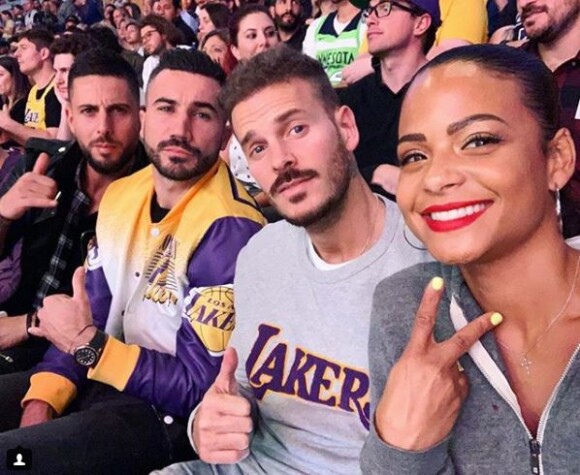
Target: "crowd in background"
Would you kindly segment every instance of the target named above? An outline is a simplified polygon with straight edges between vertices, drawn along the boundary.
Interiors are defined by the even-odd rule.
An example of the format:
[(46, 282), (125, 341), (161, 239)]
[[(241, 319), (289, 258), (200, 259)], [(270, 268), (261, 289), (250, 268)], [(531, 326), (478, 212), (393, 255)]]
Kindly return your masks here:
[[(548, 210), (555, 199), (559, 231), (553, 236), (556, 213), (546, 212), (546, 236), (565, 247), (562, 239), (580, 235), (580, 165), (570, 158), (580, 145), (580, 1), (556, 0), (547, 8), (538, 0), (157, 0), (101, 2), (97, 0), (25, 0), (1, 11), (0, 68), (0, 304), (0, 319), (0, 374), (24, 374), (25, 379), (0, 382), (5, 393), (19, 394), (5, 404), (22, 402), (23, 412), (0, 423), (0, 441), (33, 441), (49, 451), (43, 432), (18, 432), (85, 407), (70, 405), (79, 392), (86, 403), (122, 396), (81, 390), (90, 378), (138, 400), (140, 410), (126, 419), (144, 431), (137, 435), (153, 445), (161, 435), (182, 445), (144, 454), (141, 467), (156, 468), (193, 457), (190, 445), (207, 427), (194, 427), (196, 406), (212, 388), (233, 328), (233, 281), (237, 254), (252, 238), (251, 257), (242, 261), (241, 309), (258, 316), (279, 275), (285, 276), (281, 305), (310, 315), (321, 299), (338, 314), (362, 297), (354, 293), (367, 282), (346, 274), (335, 282), (313, 279), (312, 287), (301, 288), (302, 256), (319, 271), (339, 272), (342, 262), (324, 262), (314, 239), (338, 224), (344, 235), (365, 228), (352, 261), (366, 258), (392, 225), (395, 251), (382, 254), (361, 272), (372, 273), (372, 285), (365, 287), (365, 303), (351, 311), (368, 326), (373, 287), (405, 266), (431, 259), (404, 229), (395, 204), (402, 167), (425, 160), (426, 152), (412, 151), (402, 160), (399, 136), (403, 106), (422, 71), (440, 81), (438, 71), (449, 67), (458, 90), (462, 84), (453, 74), (454, 52), (490, 76), (516, 76), (501, 59), (512, 58), (526, 64), (526, 71), (548, 88), (545, 99), (520, 74), (516, 81), (525, 93), (505, 99), (536, 111), (547, 138), (556, 144), (571, 178), (545, 190), (535, 182)], [(369, 426), (366, 332), (344, 367), (343, 391), (355, 441), (346, 465), (356, 462)], [(336, 349), (316, 331), (305, 332), (313, 353), (297, 356), (292, 370), (305, 371), (302, 356), (320, 371), (318, 401), (297, 384), (282, 383), (278, 364), (286, 347), (282, 344), (259, 369), (256, 381), (268, 380), (272, 391), (328, 406), (322, 397), (332, 363), (313, 355)], [(299, 207), (302, 194), (284, 202), (285, 183), (328, 179), (328, 206), (294, 222), (281, 204)], [(332, 125), (321, 143), (291, 142), (305, 139), (304, 125), (291, 120), (297, 109), (302, 114), (332, 110)], [(272, 178), (264, 171), (268, 160), (290, 161), (302, 153), (315, 155), (320, 147), (323, 166), (313, 159), (311, 169), (288, 168)], [(52, 313), (73, 318), (71, 299), (88, 319), (76, 322), (71, 339), (41, 323)], [(301, 451), (325, 441), (314, 430), (306, 443), (294, 435), (293, 414), (267, 414), (263, 417), (281, 421), (282, 430)], [(285, 220), (305, 230), (299, 253), (293, 256), (294, 232), (279, 226), (280, 236), (259, 231), (262, 225)], [(488, 202), (464, 206), (459, 217), (445, 208), (430, 213), (443, 223), (483, 213)], [(509, 140), (483, 133), (452, 150), (490, 149)], [(270, 464), (268, 446), (284, 439), (273, 429), (255, 442), (258, 463)], [(353, 180), (360, 195), (325, 221), (325, 214), (348, 193), (347, 180)], [(240, 365), (258, 359), (249, 346), (259, 324), (250, 318)], [(83, 333), (98, 349), (95, 360), (83, 362), (83, 348), (73, 345)], [(448, 127), (446, 137), (482, 119), (476, 115)], [(544, 337), (572, 299), (580, 264), (579, 259), (568, 301), (540, 337)], [(314, 462), (289, 458), (306, 472), (316, 470), (317, 454), (311, 453)], [(276, 149), (259, 134), (278, 138), (284, 123), (284, 148)], [(374, 464), (378, 454), (407, 463), (382, 447), (366, 456)], [(264, 101), (245, 117), (241, 112), (261, 93)], [(258, 339), (277, 335), (273, 326), (260, 325)], [(199, 453), (211, 463), (213, 445), (206, 442)], [(104, 471), (100, 452), (85, 461)], [(541, 27), (529, 18), (546, 13), (550, 23)], [(276, 453), (271, 470), (281, 469), (286, 455)], [(67, 429), (73, 433), (91, 421), (80, 418)], [(135, 463), (119, 452), (119, 470)], [(292, 101), (297, 106), (279, 117), (272, 115)], [(242, 282), (266, 289), (257, 298)], [(300, 333), (304, 329), (283, 315), (282, 322)], [(431, 99), (427, 85), (424, 100), (412, 102), (418, 110)], [(85, 296), (85, 280), (75, 268), (87, 262)], [(267, 237), (263, 249), (256, 244), (255, 233)], [(312, 103), (312, 112), (301, 103), (301, 94)], [(406, 142), (428, 142), (410, 133)], [(119, 431), (119, 444), (134, 437)], [(232, 376), (236, 365), (230, 354), (227, 361)], [(279, 251), (283, 253), (284, 268), (276, 267)], [(323, 92), (309, 96), (312, 82)], [(487, 65), (478, 65), (477, 53), (486, 57)], [(286, 60), (291, 81), (284, 82)], [(60, 294), (73, 295), (65, 306)], [(188, 171), (185, 163), (190, 159), (197, 164)], [(340, 469), (340, 458), (328, 462)], [(542, 141), (542, 154), (552, 150)], [(474, 80), (467, 67), (461, 73)], [(189, 473), (186, 465), (174, 473)], [(505, 45), (486, 50), (485, 44)]]

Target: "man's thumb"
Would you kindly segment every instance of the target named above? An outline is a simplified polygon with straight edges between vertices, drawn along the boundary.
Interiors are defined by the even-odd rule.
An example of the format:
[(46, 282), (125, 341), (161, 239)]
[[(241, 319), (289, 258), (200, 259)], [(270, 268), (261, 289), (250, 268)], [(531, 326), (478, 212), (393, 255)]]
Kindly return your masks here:
[(84, 267), (80, 266), (74, 272), (72, 280), (73, 298), (78, 299), (84, 300), (88, 300), (85, 285), (85, 271)]
[(34, 165), (32, 172), (38, 174), (42, 175), (46, 174), (51, 162), (48, 154), (43, 152), (38, 157)]
[(220, 393), (233, 395), (238, 394), (238, 389), (235, 374), (238, 364), (238, 355), (234, 347), (228, 347), (225, 351), (220, 370), (214, 384), (214, 388)]

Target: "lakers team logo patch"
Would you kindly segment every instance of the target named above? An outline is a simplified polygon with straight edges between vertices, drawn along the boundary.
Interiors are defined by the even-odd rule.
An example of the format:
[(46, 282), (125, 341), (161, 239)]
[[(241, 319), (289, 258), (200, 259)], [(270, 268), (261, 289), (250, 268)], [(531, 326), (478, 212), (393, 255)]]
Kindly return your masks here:
[(186, 312), (193, 328), (196, 333), (210, 353), (219, 354), (225, 350), (232, 332), (235, 326), (235, 313), (233, 297), (233, 289), (231, 285), (224, 285), (193, 289), (187, 298), (185, 304)]
[(102, 261), (101, 257), (99, 253), (97, 244), (96, 237), (92, 237), (88, 243), (87, 247), (87, 251), (86, 264), (87, 270), (94, 270), (102, 266)]
[(155, 303), (171, 305), (176, 305), (178, 300), (178, 289), (177, 280), (175, 276), (175, 263), (177, 243), (170, 234), (164, 240), (161, 246), (155, 253), (153, 258), (147, 267), (145, 274), (147, 281), (147, 287), (144, 295), (144, 299), (150, 300)]

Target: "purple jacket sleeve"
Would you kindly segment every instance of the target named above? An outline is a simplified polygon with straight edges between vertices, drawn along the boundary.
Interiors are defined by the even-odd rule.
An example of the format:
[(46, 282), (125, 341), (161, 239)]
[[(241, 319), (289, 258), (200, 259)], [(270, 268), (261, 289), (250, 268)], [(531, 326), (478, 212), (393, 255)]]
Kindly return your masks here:
[[(85, 284), (89, 299), (94, 323), (99, 329), (104, 330), (110, 307), (112, 296), (102, 268), (98, 262), (98, 247), (96, 243), (96, 239), (92, 239), (88, 246), (87, 268)], [(42, 361), (34, 368), (34, 373), (47, 372), (55, 373), (65, 377), (69, 380), (79, 389), (84, 383), (86, 379), (87, 369), (77, 364), (72, 356), (59, 350), (55, 346), (51, 345), (45, 354)]]

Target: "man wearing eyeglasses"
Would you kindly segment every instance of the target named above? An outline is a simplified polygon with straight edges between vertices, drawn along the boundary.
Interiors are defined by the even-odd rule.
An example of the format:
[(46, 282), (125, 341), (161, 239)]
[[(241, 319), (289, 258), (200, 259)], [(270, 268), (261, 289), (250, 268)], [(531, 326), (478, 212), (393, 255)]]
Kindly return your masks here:
[(357, 163), (364, 178), (373, 187), (375, 192), (385, 195), (394, 195), (398, 178), (398, 162), (396, 153), (398, 125), (401, 104), (408, 84), (418, 69), (427, 62), (426, 54), (433, 44), (436, 32), (440, 22), (439, 0), (390, 1), (385, 0), (351, 0), (355, 5), (363, 9), (363, 15), (366, 19), (368, 49), (372, 57), (373, 72), (344, 90), (340, 92), (341, 102), (353, 109), (360, 134), (360, 140), (355, 152)]
[(164, 18), (157, 15), (148, 15), (141, 20), (140, 25), (140, 30), (144, 51), (147, 57), (143, 65), (143, 72), (142, 76), (143, 82), (143, 89), (145, 92), (152, 71), (157, 67), (161, 53), (174, 47), (176, 39), (180, 34), (170, 22)]

